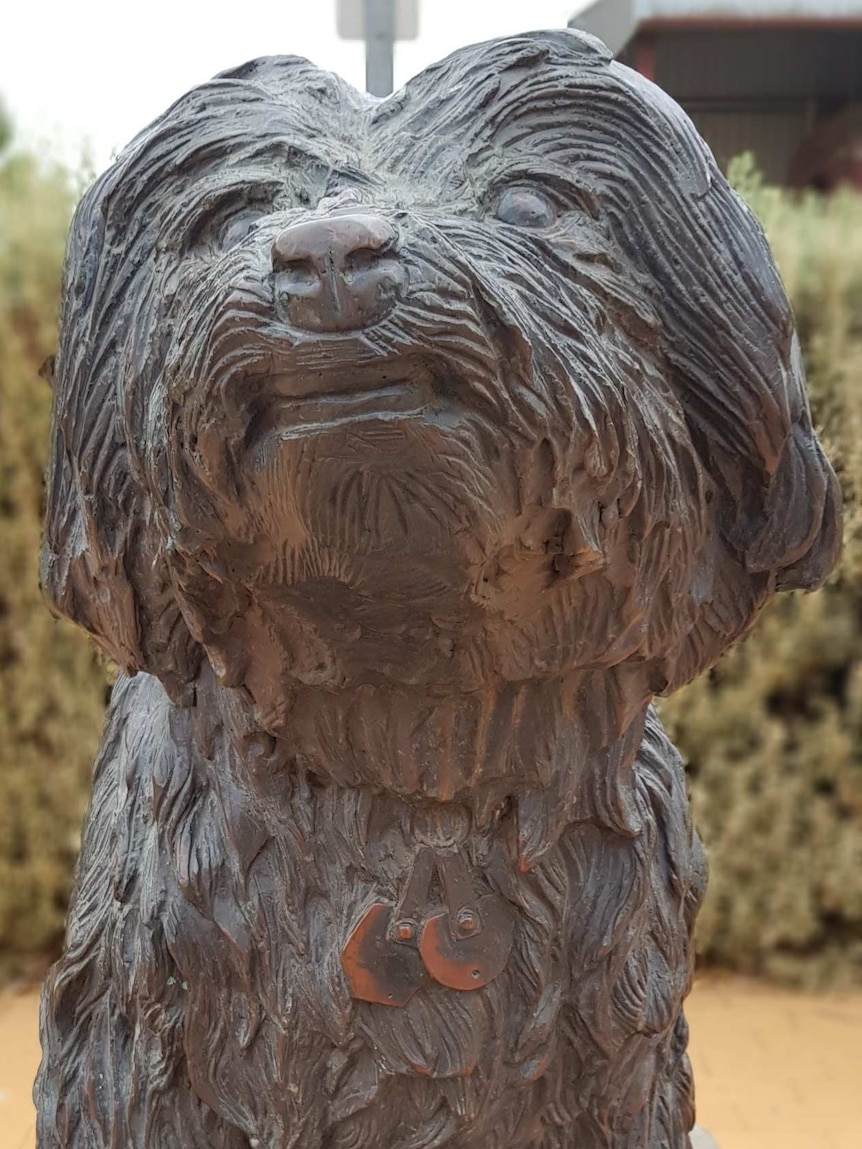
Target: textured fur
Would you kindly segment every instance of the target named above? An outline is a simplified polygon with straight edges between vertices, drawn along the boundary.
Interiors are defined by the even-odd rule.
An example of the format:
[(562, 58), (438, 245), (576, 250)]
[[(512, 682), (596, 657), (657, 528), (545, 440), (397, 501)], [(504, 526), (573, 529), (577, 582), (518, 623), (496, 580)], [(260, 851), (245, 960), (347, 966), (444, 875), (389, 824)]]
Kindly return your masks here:
[[(702, 855), (688, 818), (681, 764), (649, 706), (653, 696), (684, 684), (745, 632), (776, 589), (816, 587), (834, 563), (840, 532), (837, 485), (812, 431), (792, 316), (762, 235), (679, 108), (588, 37), (549, 31), (462, 50), (379, 104), (295, 58), (261, 59), (192, 91), (136, 139), (84, 197), (72, 228), (66, 274), (43, 575), (49, 601), (87, 628), (122, 667), (97, 765), (66, 949), (45, 987), (39, 1101), (39, 1149), (288, 1149), (564, 1149), (684, 1149), (694, 1116), (682, 1002), (690, 982), (692, 924), (705, 882)], [(470, 828), (462, 850), (477, 892), (502, 899), (515, 922), (514, 945), (501, 974), (474, 992), (426, 983), (402, 1009), (353, 999), (341, 955), (369, 904), (395, 904), (417, 851), (414, 817), (427, 809), (459, 809)], [(407, 285), (393, 311), (369, 329), (316, 339), (285, 324), (270, 256), (275, 238), (293, 222), (362, 208), (390, 221)], [(339, 416), (336, 385), (361, 388), (402, 380), (406, 411)], [(525, 193), (539, 220), (513, 215), (507, 189)]]

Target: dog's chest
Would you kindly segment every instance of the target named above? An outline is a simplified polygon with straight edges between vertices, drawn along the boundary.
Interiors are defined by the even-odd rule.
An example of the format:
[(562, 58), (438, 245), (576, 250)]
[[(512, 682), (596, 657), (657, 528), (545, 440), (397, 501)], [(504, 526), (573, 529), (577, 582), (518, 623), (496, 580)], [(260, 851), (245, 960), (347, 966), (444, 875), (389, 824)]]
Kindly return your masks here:
[[(138, 874), (142, 942), (131, 991), (141, 1026), (176, 1034), (193, 1090), (209, 1107), (262, 1146), (361, 1149), (382, 1143), (381, 1122), (393, 1121), (391, 1143), (434, 1143), (438, 1110), (458, 1128), (443, 1143), (458, 1149), (472, 1138), (490, 1149), (534, 1144), (521, 1122), (542, 1109), (531, 1102), (535, 1090), (561, 1095), (563, 1078), (575, 1105), (583, 1090), (596, 1089), (602, 1062), (584, 1063), (583, 1048), (627, 1049), (632, 1040), (661, 1041), (669, 1023), (665, 1007), (683, 994), (688, 967), (685, 948), (664, 954), (659, 945), (686, 898), (687, 882), (650, 863), (651, 840), (583, 822), (570, 824), (533, 866), (522, 867), (512, 808), (482, 828), (465, 808), (422, 806), (422, 813), (396, 797), (356, 788), (312, 784), (298, 772), (286, 775), (264, 802), (231, 758), (209, 743), (205, 755), (192, 733), (192, 716), (142, 705), (138, 686), (139, 704), (125, 729), (129, 756), (116, 763), (128, 793), (121, 812), (135, 824), (125, 839)], [(658, 757), (650, 768), (666, 778), (654, 792), (682, 810), (682, 779)], [(609, 1010), (600, 985), (619, 978), (621, 1005)], [(156, 968), (145, 955), (161, 935), (168, 961)], [(679, 854), (687, 858), (687, 823), (676, 816), (666, 826), (680, 833)], [(668, 988), (662, 1010), (652, 1003), (656, 986)], [(563, 1128), (577, 1111), (559, 1111)]]
[[(397, 800), (332, 787), (315, 791), (299, 785), (291, 800), (292, 818), (277, 835), (262, 827), (242, 793), (222, 781), (199, 797), (170, 837), (163, 835), (163, 865), (170, 870), (163, 916), (168, 946), (184, 990), (184, 1042), (193, 1086), (208, 1104), (258, 1136), (283, 1145), (284, 1130), (316, 1113), (322, 1128), (356, 1122), (368, 1107), (398, 1091), (455, 1090), (464, 1120), (507, 1087), (527, 1088), (548, 1066), (547, 1034), (521, 1058), (512, 1058), (511, 1042), (538, 1008), (536, 987), (547, 985), (563, 919), (550, 915), (544, 925), (529, 921), (524, 910), (537, 893), (536, 877), (518, 876), (503, 824), (480, 836), (461, 807), (416, 817)], [(258, 1086), (262, 1075), (272, 1084), (264, 1095)]]

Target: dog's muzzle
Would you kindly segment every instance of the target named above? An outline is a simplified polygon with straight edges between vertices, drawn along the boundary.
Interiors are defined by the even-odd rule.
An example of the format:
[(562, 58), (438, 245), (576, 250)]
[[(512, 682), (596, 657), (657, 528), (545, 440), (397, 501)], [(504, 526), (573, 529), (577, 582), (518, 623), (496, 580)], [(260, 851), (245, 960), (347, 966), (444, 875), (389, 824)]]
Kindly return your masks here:
[(394, 226), (381, 217), (370, 213), (353, 212), (313, 218), (289, 226), (277, 236), (272, 249), (276, 310), (291, 328), (313, 332), (347, 332), (371, 326), (386, 317), (395, 305), (405, 285), (406, 276), (397, 251), (398, 234)]

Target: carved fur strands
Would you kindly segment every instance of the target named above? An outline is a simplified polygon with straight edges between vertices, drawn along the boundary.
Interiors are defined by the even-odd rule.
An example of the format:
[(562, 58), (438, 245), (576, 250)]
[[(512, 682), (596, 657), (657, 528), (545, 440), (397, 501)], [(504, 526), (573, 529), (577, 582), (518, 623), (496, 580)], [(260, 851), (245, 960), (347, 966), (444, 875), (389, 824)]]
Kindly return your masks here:
[(817, 587), (834, 563), (840, 536), (838, 485), (813, 433), (792, 315), (762, 234), (679, 107), (586, 35), (543, 31), (463, 49), (379, 102), (292, 56), (256, 60), (190, 92), (135, 139), (83, 198), (69, 236), (42, 578), (52, 608), (82, 624), (122, 667), (96, 769), (65, 953), (45, 986), (38, 1102), (41, 1149), (685, 1149), (694, 1110), (682, 1006), (692, 970), (691, 928), (704, 885), (703, 855), (689, 822), (681, 764), (649, 705), (711, 665), (778, 589)]

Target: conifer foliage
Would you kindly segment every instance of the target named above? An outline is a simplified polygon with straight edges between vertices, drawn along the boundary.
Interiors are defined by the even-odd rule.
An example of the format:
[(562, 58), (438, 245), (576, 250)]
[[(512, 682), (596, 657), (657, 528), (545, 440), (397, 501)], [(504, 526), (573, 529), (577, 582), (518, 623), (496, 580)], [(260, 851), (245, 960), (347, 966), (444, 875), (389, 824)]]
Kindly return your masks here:
[(9, 152), (8, 133), (0, 122), (0, 139), (8, 144), (0, 153), (0, 979), (30, 972), (59, 946), (93, 757), (102, 720), (108, 671), (97, 660), (88, 639), (68, 624), (53, 620), (41, 599), (38, 578), (44, 471), (49, 432), (50, 384), (39, 371), (55, 347), (59, 280), (64, 242), (75, 194), (68, 174), (45, 166), (36, 157)]
[(749, 640), (726, 656), (716, 669), (661, 705), (663, 718), (687, 759), (695, 820), (707, 846), (711, 873), (708, 895), (698, 923), (698, 949), (705, 961), (812, 985), (862, 983), (862, 508), (862, 197), (847, 189), (831, 197), (797, 196), (763, 186), (748, 156), (732, 166), (730, 177), (763, 223), (794, 307), (805, 354), (815, 418), (845, 491), (845, 545), (841, 564), (824, 589), (814, 595), (782, 595), (767, 609)]
[[(862, 983), (862, 510), (862, 196), (846, 191), (829, 198), (793, 195), (763, 186), (748, 158), (735, 163), (732, 178), (764, 224), (797, 314), (817, 421), (844, 485), (847, 507), (845, 554), (827, 588), (813, 596), (781, 596), (766, 612), (749, 641), (702, 678), (661, 705), (664, 720), (687, 758), (694, 814), (709, 851), (712, 881), (699, 924), (698, 947), (706, 962), (812, 984)], [(109, 675), (83, 634), (49, 616), (37, 587), (44, 469), (49, 435), (50, 389), (43, 366), (55, 347), (61, 256), (76, 189), (68, 174), (29, 155), (10, 153), (8, 122), (0, 111), (0, 980), (37, 969), (59, 946), (91, 767), (102, 721)]]

